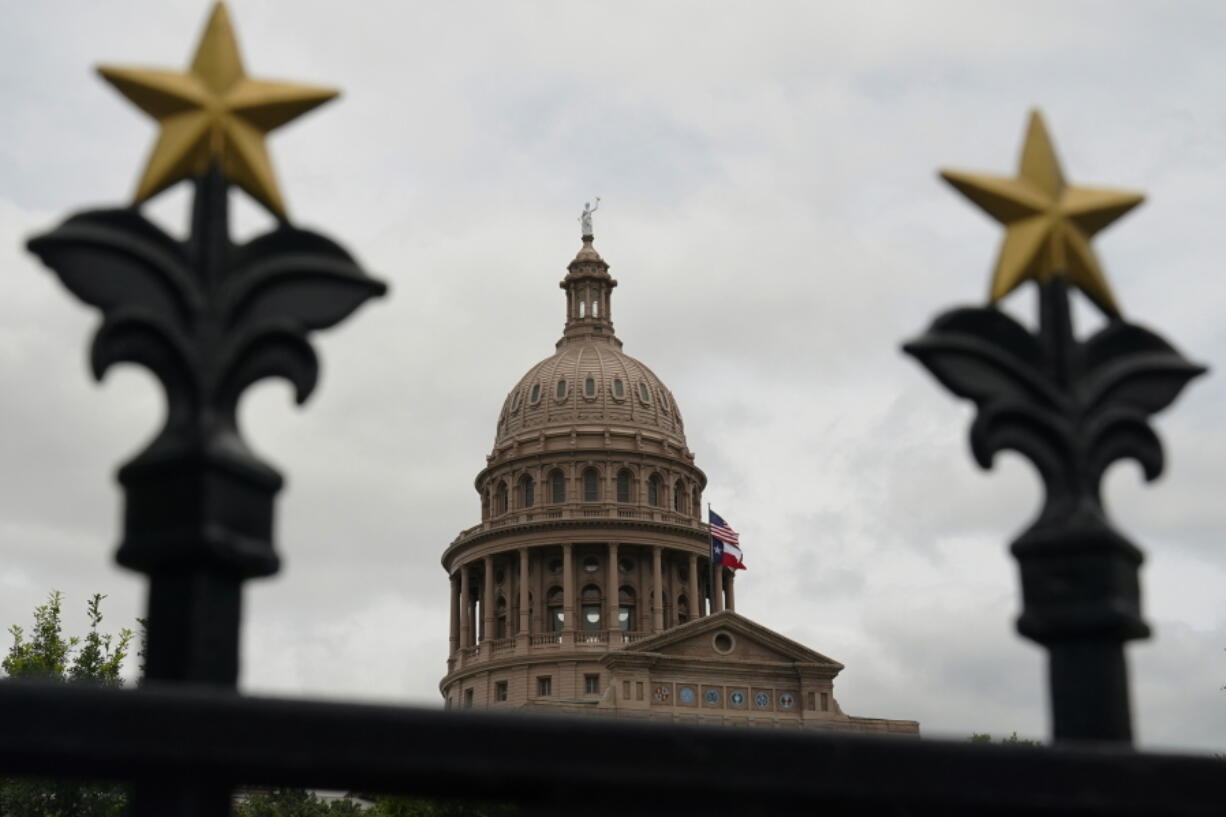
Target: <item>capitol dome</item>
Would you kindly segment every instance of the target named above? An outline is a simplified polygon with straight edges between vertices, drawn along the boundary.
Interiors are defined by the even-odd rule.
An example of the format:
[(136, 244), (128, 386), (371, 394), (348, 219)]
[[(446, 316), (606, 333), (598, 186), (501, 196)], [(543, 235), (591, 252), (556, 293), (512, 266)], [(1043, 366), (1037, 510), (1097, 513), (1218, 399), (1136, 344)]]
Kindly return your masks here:
[(556, 425), (594, 423), (650, 429), (668, 435), (684, 446), (683, 420), (670, 391), (648, 367), (607, 341), (589, 341), (564, 343), (557, 353), (533, 366), (507, 395), (499, 419), (496, 446), (512, 436)]
[(567, 291), (567, 318), (563, 337), (558, 343), (556, 353), (533, 366), (507, 395), (499, 416), (495, 447), (521, 434), (553, 427), (591, 424), (628, 427), (663, 434), (684, 448), (685, 442), (682, 416), (670, 391), (646, 365), (621, 351), (621, 341), (614, 335), (610, 309), (610, 292), (617, 282), (608, 274), (608, 266), (594, 249), (590, 236), (569, 266), (569, 273), (559, 286)]

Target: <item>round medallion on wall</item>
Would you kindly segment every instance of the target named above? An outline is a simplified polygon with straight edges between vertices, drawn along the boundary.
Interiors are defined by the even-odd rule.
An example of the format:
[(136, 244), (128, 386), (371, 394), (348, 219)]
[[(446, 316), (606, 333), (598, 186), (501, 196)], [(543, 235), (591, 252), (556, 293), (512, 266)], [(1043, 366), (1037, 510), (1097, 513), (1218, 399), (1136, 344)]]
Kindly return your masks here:
[(689, 686), (681, 686), (678, 692), (678, 698), (681, 703), (686, 704), (693, 704), (696, 699), (696, 694), (694, 688)]
[(656, 686), (653, 693), (653, 700), (662, 703), (667, 702), (671, 697), (671, 688), (668, 686)]
[(770, 707), (770, 697), (768, 693), (764, 692), (757, 692), (754, 696), (754, 703), (757, 708), (765, 709)]
[(711, 706), (715, 706), (719, 705), (721, 696), (719, 690), (715, 689), (707, 689), (704, 694), (704, 703)]
[(729, 702), (735, 707), (743, 707), (746, 702), (746, 696), (741, 690), (735, 690), (729, 694)]
[(793, 708), (795, 702), (793, 696), (788, 693), (784, 693), (779, 696), (779, 706), (784, 710)]

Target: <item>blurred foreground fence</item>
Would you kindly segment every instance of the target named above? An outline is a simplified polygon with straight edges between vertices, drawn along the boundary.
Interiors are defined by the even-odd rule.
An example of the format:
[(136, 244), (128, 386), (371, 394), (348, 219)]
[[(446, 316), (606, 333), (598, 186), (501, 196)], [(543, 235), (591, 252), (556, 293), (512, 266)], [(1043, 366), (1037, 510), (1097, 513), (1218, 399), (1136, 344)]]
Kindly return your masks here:
[[(1212, 758), (1140, 753), (1111, 743), (1040, 747), (924, 741), (863, 736), (655, 724), (255, 698), (182, 684), (121, 691), (0, 683), (0, 772), (14, 774), (116, 780), (186, 792), (245, 785), (278, 785), (477, 799), (519, 804), (523, 814), (716, 815), (872, 814), (898, 815), (1222, 815), (1225, 763)], [(168, 815), (222, 815), (203, 801), (187, 798), (160, 813)]]

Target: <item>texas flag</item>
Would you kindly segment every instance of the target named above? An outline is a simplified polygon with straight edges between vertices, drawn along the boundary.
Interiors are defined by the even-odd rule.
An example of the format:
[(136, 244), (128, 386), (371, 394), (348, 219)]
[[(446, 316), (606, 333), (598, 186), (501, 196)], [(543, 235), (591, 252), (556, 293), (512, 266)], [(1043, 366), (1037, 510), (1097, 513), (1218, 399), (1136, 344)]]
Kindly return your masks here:
[(743, 554), (739, 546), (739, 534), (730, 528), (723, 518), (712, 510), (708, 509), (713, 564), (720, 564), (737, 570), (746, 568), (743, 562)]

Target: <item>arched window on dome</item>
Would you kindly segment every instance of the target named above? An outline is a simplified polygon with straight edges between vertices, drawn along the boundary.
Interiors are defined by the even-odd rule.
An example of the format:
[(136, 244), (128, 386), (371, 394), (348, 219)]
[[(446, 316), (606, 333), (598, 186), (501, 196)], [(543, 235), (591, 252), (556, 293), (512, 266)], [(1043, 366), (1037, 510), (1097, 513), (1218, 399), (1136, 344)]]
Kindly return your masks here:
[(535, 483), (533, 479), (530, 475), (525, 475), (521, 478), (520, 485), (519, 497), (522, 508), (530, 508), (534, 506), (535, 502)]
[(586, 291), (584, 291), (581, 296), (579, 302), (578, 317), (582, 318), (586, 317)]
[(536, 405), (540, 399), (541, 387), (539, 383), (535, 383), (531, 388), (529, 398), (529, 405)]
[(555, 395), (557, 400), (562, 400), (566, 398), (567, 394), (567, 382), (564, 378), (557, 381)]
[(550, 632), (560, 632), (565, 628), (564, 609), (564, 593), (562, 588), (555, 586), (549, 590), (546, 596), (546, 610), (548, 622), (547, 626)]
[(559, 469), (554, 469), (550, 474), (550, 502), (557, 504), (566, 502), (566, 481), (563, 472)]
[(618, 400), (623, 400), (625, 397), (625, 388), (624, 381), (619, 378), (615, 378), (612, 383), (612, 393), (614, 398)]
[(599, 475), (596, 469), (590, 467), (585, 469), (582, 475), (583, 497), (583, 502), (596, 502), (600, 500), (599, 483)]
[(594, 377), (589, 376), (585, 379), (584, 386), (584, 396), (590, 399), (596, 397), (596, 382)]
[(618, 503), (628, 503), (633, 501), (632, 494), (633, 475), (629, 469), (623, 469), (618, 472), (616, 483), (617, 499)]
[(587, 585), (582, 589), (580, 597), (581, 607), (581, 628), (585, 631), (593, 631), (601, 629), (603, 604), (603, 598), (599, 587), (594, 585)]
[(640, 382), (638, 385), (639, 399), (644, 404), (650, 404), (650, 390), (645, 382)]
[(661, 388), (659, 392), (660, 403), (663, 410), (667, 413), (669, 410), (670, 406), (667, 394), (665, 390)]
[(685, 513), (686, 493), (682, 480), (677, 480), (674, 486), (673, 493), (673, 497), (674, 511), (678, 513)]
[(494, 511), (495, 514), (502, 514), (507, 512), (508, 508), (508, 489), (505, 482), (500, 482), (495, 490)]
[(676, 609), (677, 620), (678, 624), (682, 624), (686, 622), (690, 619), (689, 604), (688, 598), (684, 593), (678, 597)]
[(700, 489), (696, 486), (695, 486), (692, 493), (692, 504), (691, 509), (692, 515), (696, 518), (701, 519), (701, 496)]
[(511, 405), (510, 409), (512, 413), (516, 412), (519, 409), (521, 393), (517, 390), (514, 394), (512, 398)]
[(636, 607), (635, 603), (636, 597), (634, 589), (624, 584), (619, 590), (618, 595), (619, 606), (618, 611), (618, 626), (621, 631), (629, 631), (635, 629), (634, 622), (636, 621), (635, 614)]
[(591, 308), (591, 314), (593, 318), (598, 318), (600, 314), (599, 301), (599, 296), (593, 298)]
[(488, 488), (481, 494), (481, 511), (483, 519), (488, 519), (490, 515), (491, 505), (491, 492)]
[(652, 474), (648, 481), (647, 490), (647, 494), (648, 504), (653, 507), (659, 507), (661, 503), (662, 481), (658, 474)]
[(495, 638), (502, 639), (509, 637), (508, 626), (508, 618), (507, 603), (505, 597), (499, 597), (495, 606)]

